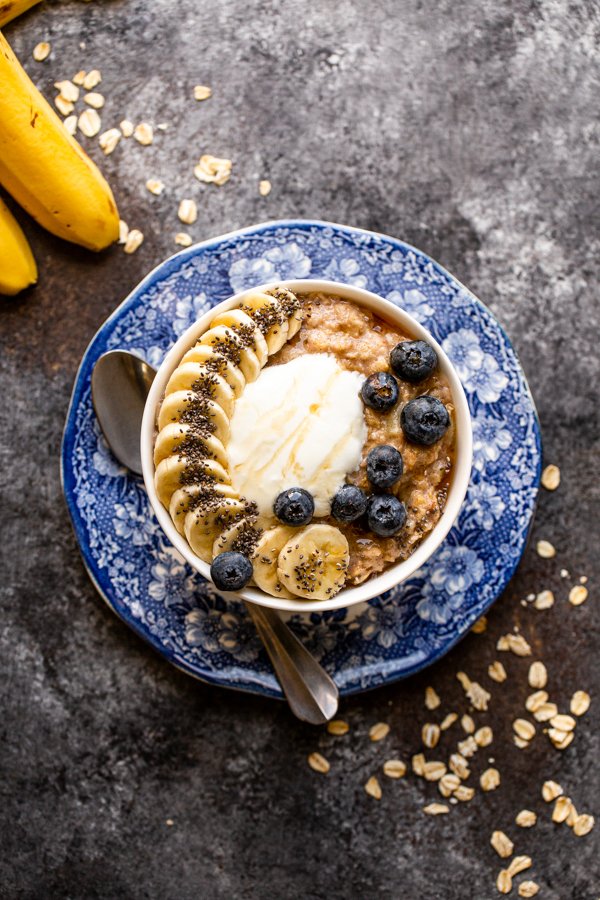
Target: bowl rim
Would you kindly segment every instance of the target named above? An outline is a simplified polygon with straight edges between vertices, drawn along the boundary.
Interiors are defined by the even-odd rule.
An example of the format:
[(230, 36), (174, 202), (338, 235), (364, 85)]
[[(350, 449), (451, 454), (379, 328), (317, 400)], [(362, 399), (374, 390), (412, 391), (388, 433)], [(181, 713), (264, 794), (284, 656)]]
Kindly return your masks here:
[(151, 507), (169, 541), (192, 567), (210, 582), (210, 565), (201, 560), (192, 550), (186, 539), (176, 529), (167, 510), (158, 498), (154, 483), (153, 449), (156, 432), (156, 416), (168, 379), (186, 351), (208, 327), (213, 318), (220, 312), (239, 306), (247, 294), (279, 287), (295, 292), (323, 292), (333, 294), (367, 308), (391, 324), (399, 326), (413, 338), (425, 340), (437, 351), (440, 368), (448, 379), (455, 407), (456, 423), (456, 455), (453, 475), (444, 512), (436, 525), (425, 539), (407, 559), (393, 565), (379, 574), (354, 587), (344, 588), (331, 599), (319, 601), (278, 598), (271, 596), (256, 588), (246, 588), (229, 596), (288, 613), (305, 613), (337, 610), (370, 600), (406, 581), (426, 562), (439, 547), (455, 522), (467, 492), (472, 466), (472, 436), (471, 417), (465, 393), (457, 373), (444, 350), (429, 331), (401, 307), (370, 291), (351, 285), (325, 279), (291, 279), (273, 281), (237, 292), (209, 309), (182, 333), (169, 350), (158, 369), (145, 403), (140, 435), (140, 446), (143, 477)]

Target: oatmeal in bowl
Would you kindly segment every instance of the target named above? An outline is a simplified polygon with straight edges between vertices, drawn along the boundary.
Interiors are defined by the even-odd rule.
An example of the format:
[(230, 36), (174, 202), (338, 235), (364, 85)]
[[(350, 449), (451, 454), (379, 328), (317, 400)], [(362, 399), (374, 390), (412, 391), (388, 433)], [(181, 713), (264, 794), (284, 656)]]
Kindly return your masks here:
[(370, 599), (406, 579), (434, 552), (450, 529), (466, 493), (471, 465), (471, 424), (465, 396), (453, 367), (433, 337), (403, 310), (367, 291), (333, 282), (306, 280), (265, 285), (240, 293), (213, 308), (186, 331), (168, 353), (150, 390), (142, 425), (141, 446), (144, 477), (151, 504), (167, 536), (187, 560), (222, 591), (234, 592), (254, 602), (288, 611), (318, 611), (337, 608)]

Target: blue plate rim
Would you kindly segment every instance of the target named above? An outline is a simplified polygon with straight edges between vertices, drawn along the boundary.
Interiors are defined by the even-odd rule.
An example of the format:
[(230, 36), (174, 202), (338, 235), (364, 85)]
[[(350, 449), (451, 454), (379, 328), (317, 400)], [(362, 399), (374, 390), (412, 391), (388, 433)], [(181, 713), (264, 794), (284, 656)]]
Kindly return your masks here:
[[(482, 610), (467, 619), (464, 626), (455, 636), (429, 656), (402, 671), (383, 676), (379, 683), (368, 685), (338, 685), (341, 697), (361, 694), (412, 676), (436, 663), (455, 647), (457, 643), (468, 635), (473, 624), (501, 597), (519, 565), (527, 548), (536, 512), (542, 467), (542, 442), (539, 416), (533, 396), (518, 356), (503, 325), (492, 310), (455, 276), (428, 254), (408, 242), (380, 232), (318, 219), (273, 219), (226, 233), (194, 244), (176, 253), (159, 263), (135, 286), (102, 323), (87, 345), (75, 375), (61, 440), (60, 473), (62, 492), (85, 569), (98, 593), (113, 613), (161, 656), (181, 671), (203, 683), (281, 700), (286, 698), (263, 682), (245, 682), (224, 681), (208, 673), (200, 675), (185, 660), (181, 660), (155, 637), (141, 632), (135, 619), (124, 611), (116, 609), (100, 585), (85, 550), (86, 544), (81, 538), (82, 527), (71, 492), (67, 490), (66, 475), (68, 452), (72, 444), (69, 429), (72, 412), (82, 390), (81, 376), (95, 345), (106, 329), (133, 301), (137, 295), (153, 284), (160, 272), (161, 280), (169, 276), (179, 264), (193, 258), (199, 249), (215, 247), (224, 241), (277, 228), (334, 228), (347, 233), (360, 234), (381, 239), (392, 244), (400, 250), (407, 248), (428, 260), (438, 272), (458, 285), (476, 305), (482, 307), (496, 322), (504, 340), (511, 348), (523, 377), (523, 383), (534, 414), (537, 461), (535, 476), (535, 496), (521, 551), (510, 567), (505, 568), (496, 595)], [(335, 680), (336, 672), (330, 673)]]

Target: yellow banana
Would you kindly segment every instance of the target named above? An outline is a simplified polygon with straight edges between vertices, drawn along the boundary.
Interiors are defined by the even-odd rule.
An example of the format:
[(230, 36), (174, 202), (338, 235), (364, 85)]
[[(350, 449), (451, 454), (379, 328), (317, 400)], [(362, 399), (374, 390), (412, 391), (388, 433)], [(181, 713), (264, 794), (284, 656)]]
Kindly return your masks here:
[(37, 281), (37, 267), (29, 245), (20, 227), (5, 204), (0, 198), (0, 294), (14, 295)]
[(74, 139), (67, 133), (61, 121), (25, 73), (4, 37), (0, 35), (0, 182), (25, 210), (44, 227), (58, 236), (93, 250), (102, 250), (118, 238), (119, 218), (112, 192), (97, 168)]
[(40, 0), (0, 0), (0, 28), (5, 25), (13, 19), (25, 12), (30, 8), (40, 2)]

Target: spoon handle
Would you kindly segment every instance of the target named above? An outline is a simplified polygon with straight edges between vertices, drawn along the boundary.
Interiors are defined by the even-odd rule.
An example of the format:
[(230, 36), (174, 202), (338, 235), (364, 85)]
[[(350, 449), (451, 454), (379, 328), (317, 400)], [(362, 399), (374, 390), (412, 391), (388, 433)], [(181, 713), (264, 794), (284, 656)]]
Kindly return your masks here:
[(335, 683), (282, 620), (276, 611), (246, 601), (246, 606), (272, 663), (291, 710), (300, 720), (317, 725), (329, 721), (335, 714), (338, 707), (339, 695)]

